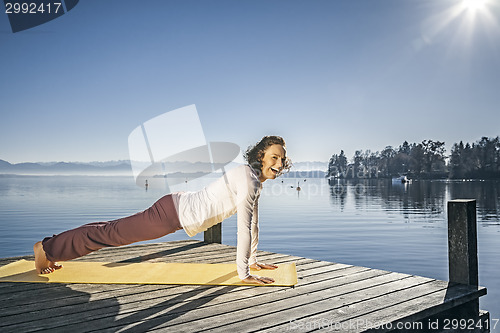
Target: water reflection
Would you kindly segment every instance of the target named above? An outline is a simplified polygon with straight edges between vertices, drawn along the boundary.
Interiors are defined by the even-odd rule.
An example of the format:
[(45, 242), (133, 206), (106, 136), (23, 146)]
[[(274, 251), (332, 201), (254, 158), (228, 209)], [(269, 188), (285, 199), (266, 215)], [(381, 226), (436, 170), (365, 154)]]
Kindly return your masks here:
[(482, 221), (491, 221), (500, 222), (500, 181), (457, 181), (449, 182), (449, 193), (451, 199), (464, 198), (471, 198), (477, 200), (478, 213)]
[(346, 205), (347, 195), (348, 190), (347, 181), (343, 180), (338, 180), (337, 179), (336, 184), (330, 184), (330, 200), (332, 205), (334, 206), (338, 206), (340, 209), (340, 211), (344, 211), (345, 205)]
[(394, 183), (390, 180), (366, 180), (335, 180), (329, 184), (330, 201), (333, 206), (338, 207), (343, 211), (348, 201), (353, 200), (356, 209), (365, 209), (375, 206), (389, 212), (400, 212), (406, 219), (412, 214), (422, 214), (432, 216), (439, 216), (445, 214), (447, 200), (455, 199), (477, 199), (478, 217), (483, 221), (500, 221), (500, 181), (414, 181), (410, 184)]

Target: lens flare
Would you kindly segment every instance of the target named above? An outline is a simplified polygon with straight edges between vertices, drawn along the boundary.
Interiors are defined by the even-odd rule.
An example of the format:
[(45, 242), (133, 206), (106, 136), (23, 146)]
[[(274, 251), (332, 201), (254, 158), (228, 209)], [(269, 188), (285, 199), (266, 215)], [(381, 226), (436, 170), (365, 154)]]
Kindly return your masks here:
[(480, 9), (484, 7), (487, 1), (488, 0), (463, 0), (463, 5), (466, 9), (471, 10), (476, 10)]

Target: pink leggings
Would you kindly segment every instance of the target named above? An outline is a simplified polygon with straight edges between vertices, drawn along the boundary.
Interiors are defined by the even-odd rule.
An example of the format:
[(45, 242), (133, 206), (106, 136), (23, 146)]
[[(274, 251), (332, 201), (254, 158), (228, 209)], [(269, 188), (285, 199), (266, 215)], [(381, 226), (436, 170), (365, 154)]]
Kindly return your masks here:
[(89, 253), (105, 247), (121, 246), (140, 241), (155, 239), (174, 232), (182, 228), (171, 195), (166, 195), (154, 203), (149, 209), (131, 216), (107, 222), (99, 222), (86, 224), (71, 230), (66, 231), (52, 237), (45, 238), (42, 242), (47, 259), (51, 261), (65, 261), (80, 257)]

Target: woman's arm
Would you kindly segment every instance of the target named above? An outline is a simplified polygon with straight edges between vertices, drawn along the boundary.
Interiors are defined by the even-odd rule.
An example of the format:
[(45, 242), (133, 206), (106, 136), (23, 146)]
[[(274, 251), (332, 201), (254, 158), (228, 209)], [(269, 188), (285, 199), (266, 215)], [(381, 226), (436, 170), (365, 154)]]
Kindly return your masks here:
[(271, 269), (275, 269), (279, 266), (276, 265), (261, 263), (258, 262), (256, 256), (259, 239), (259, 227), (258, 222), (259, 218), (258, 213), (258, 208), (259, 204), (260, 194), (259, 194), (255, 201), (251, 227), (251, 236), (252, 240), (251, 247), (251, 255), (249, 261), (249, 265), (252, 270)]
[(237, 217), (237, 256), (236, 260), (238, 276), (243, 281), (249, 283), (271, 283), (275, 281), (270, 278), (253, 275), (250, 274), (250, 259), (253, 252), (253, 260), (255, 261), (258, 239), (258, 205), (258, 200), (261, 189), (261, 184), (254, 174), (249, 166), (243, 166), (242, 168), (238, 168), (236, 172), (231, 174), (229, 181), (230, 187), (234, 189)]
[(252, 223), (255, 203), (257, 196), (256, 191), (250, 189), (244, 198), (238, 198), (237, 209), (237, 257), (236, 259), (238, 275), (243, 280), (247, 279), (251, 276), (249, 268), (249, 261), (252, 251)]
[(256, 197), (256, 198), (253, 211), (251, 227), (251, 252), (249, 260), (249, 266), (256, 265), (257, 261), (256, 255), (259, 239), (259, 227), (258, 222), (259, 218), (258, 214), (258, 210), (260, 194)]

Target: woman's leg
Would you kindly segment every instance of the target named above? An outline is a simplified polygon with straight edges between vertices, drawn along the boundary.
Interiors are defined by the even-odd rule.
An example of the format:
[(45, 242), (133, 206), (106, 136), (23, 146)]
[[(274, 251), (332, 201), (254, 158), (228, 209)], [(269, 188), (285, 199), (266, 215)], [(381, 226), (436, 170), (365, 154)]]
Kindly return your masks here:
[(119, 246), (125, 245), (140, 241), (155, 239), (174, 232), (182, 228), (180, 224), (176, 210), (171, 195), (166, 195), (153, 204), (149, 209), (131, 216), (107, 222), (90, 223), (45, 239), (34, 246), (35, 256), (35, 265), (39, 274), (49, 273), (61, 267), (55, 261), (65, 261), (80, 257), (104, 247)]

